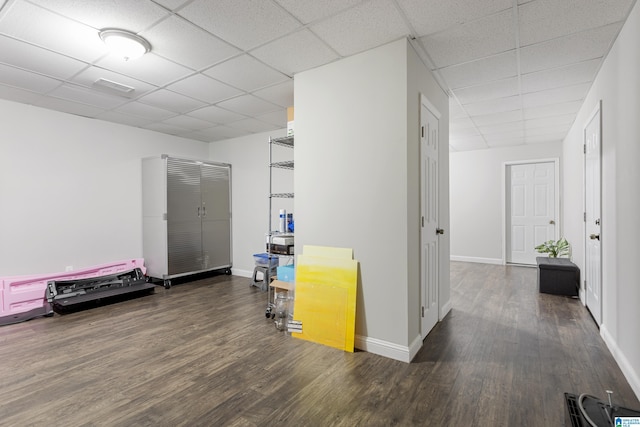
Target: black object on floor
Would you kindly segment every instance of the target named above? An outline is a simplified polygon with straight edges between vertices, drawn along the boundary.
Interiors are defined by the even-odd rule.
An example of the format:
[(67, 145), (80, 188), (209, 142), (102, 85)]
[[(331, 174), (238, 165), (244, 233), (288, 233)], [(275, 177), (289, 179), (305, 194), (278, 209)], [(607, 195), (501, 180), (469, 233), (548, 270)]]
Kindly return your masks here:
[(578, 267), (567, 258), (536, 257), (538, 268), (538, 280), (539, 292), (544, 293), (577, 297), (578, 295), (580, 283), (580, 272)]
[[(630, 409), (614, 405), (609, 406), (609, 404), (595, 397), (587, 395), (577, 395), (568, 393), (564, 393), (565, 401), (565, 426), (578, 427), (588, 427), (594, 424), (598, 427), (612, 427), (616, 426), (615, 418), (622, 417), (640, 417), (640, 411)], [(591, 421), (590, 423), (587, 418)]]
[(114, 274), (92, 278), (73, 280), (55, 281), (49, 281), (47, 285), (46, 294), (47, 301), (52, 305), (54, 309), (64, 311), (69, 307), (103, 299), (112, 298), (123, 295), (137, 293), (143, 291), (153, 292), (155, 285), (151, 283), (147, 283), (141, 269), (136, 268), (131, 270)]

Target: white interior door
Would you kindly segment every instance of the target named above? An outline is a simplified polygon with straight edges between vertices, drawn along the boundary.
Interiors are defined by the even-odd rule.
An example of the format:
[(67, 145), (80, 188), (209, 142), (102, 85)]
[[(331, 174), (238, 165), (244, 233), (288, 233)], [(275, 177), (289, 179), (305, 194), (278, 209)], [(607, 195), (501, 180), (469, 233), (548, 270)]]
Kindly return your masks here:
[(421, 122), (421, 142), (420, 146), (421, 152), (421, 258), (421, 294), (422, 314), (421, 331), (423, 340), (439, 320), (438, 312), (439, 308), (438, 297), (438, 235), (438, 160), (439, 138), (439, 120), (435, 111), (424, 97), (422, 97), (420, 118)]
[(556, 165), (554, 161), (507, 165), (506, 172), (506, 202), (507, 206), (506, 249), (506, 263), (536, 265), (536, 257), (541, 255), (535, 251), (535, 246), (549, 240), (557, 238), (556, 215)]
[(585, 147), (585, 229), (586, 236), (585, 243), (585, 274), (586, 288), (585, 303), (597, 324), (601, 325), (602, 309), (601, 256), (601, 168), (601, 119), (600, 108), (598, 107), (587, 124), (584, 131)]

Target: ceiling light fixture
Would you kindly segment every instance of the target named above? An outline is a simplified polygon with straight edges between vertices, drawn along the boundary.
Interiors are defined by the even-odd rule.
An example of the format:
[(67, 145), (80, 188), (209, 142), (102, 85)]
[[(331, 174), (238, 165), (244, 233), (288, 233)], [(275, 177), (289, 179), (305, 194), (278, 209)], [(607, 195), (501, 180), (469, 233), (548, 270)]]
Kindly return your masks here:
[(133, 59), (139, 58), (151, 50), (151, 46), (148, 41), (134, 33), (128, 31), (117, 29), (104, 29), (99, 32), (100, 37), (111, 52), (122, 57), (127, 61)]

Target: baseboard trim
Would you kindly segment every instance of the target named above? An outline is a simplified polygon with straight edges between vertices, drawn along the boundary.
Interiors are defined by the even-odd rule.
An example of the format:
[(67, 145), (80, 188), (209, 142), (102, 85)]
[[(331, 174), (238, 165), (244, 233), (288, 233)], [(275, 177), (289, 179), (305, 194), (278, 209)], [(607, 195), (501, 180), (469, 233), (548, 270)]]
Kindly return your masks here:
[(477, 257), (459, 256), (451, 255), (450, 258), (451, 261), (467, 262), (474, 263), (492, 264), (499, 265), (504, 265), (502, 259), (486, 258)]
[(252, 278), (253, 274), (253, 271), (238, 269), (232, 268), (232, 274), (237, 276), (249, 278)]
[(600, 334), (619, 366), (623, 374), (629, 383), (637, 398), (640, 399), (640, 377), (636, 371), (633, 368), (631, 364), (617, 345), (617, 344), (613, 337), (609, 332), (605, 325), (601, 325), (600, 330)]
[(449, 300), (441, 307), (440, 312), (440, 316), (439, 320), (442, 321), (449, 312), (451, 311), (452, 307), (451, 300)]
[(409, 363), (423, 345), (420, 336), (415, 338), (409, 347), (396, 344), (374, 338), (357, 335), (356, 334), (354, 342), (356, 348), (360, 350), (368, 352), (392, 359), (407, 363)]

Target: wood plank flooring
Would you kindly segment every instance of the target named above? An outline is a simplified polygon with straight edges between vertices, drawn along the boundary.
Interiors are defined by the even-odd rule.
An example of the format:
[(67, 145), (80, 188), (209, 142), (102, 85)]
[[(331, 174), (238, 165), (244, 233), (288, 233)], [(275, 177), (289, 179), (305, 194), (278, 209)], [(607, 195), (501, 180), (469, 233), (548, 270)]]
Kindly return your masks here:
[(348, 353), (285, 336), (263, 317), (267, 294), (249, 286), (249, 279), (230, 276), (214, 276), (177, 285), (168, 290), (158, 286), (152, 295), (64, 315), (0, 327), (0, 425), (5, 426), (322, 426), (326, 425), (347, 426), (562, 426), (564, 422), (563, 392), (588, 393), (605, 398), (605, 389), (613, 389), (615, 403), (640, 409), (639, 402), (605, 346), (586, 309), (575, 299), (537, 293), (535, 269), (451, 262), (452, 311), (426, 338), (424, 346), (411, 365), (364, 352)]

